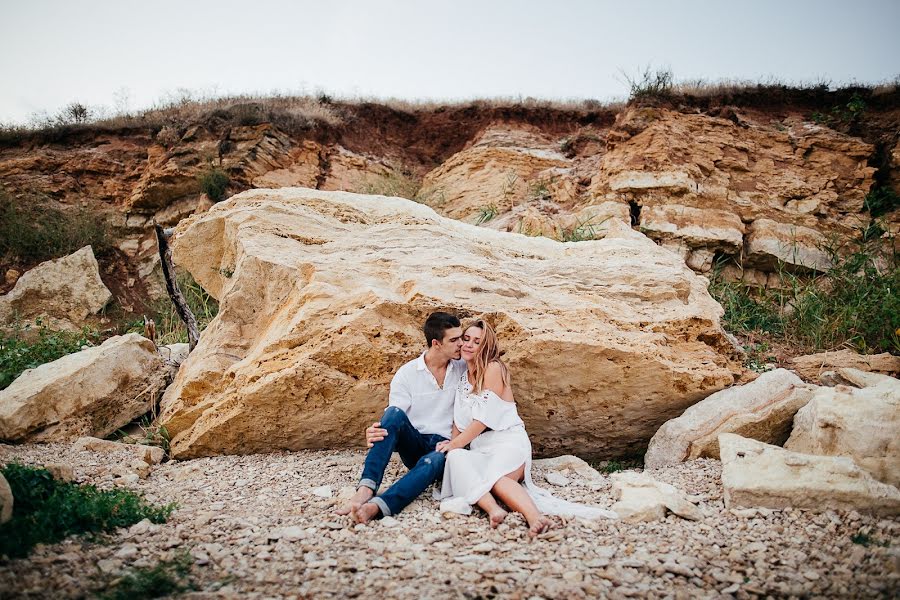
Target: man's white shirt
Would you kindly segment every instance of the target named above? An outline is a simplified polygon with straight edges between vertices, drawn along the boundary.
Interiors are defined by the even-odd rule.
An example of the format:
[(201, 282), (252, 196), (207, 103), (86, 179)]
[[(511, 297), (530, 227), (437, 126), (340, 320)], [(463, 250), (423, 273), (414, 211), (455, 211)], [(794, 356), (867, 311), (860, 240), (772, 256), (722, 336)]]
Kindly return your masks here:
[(464, 360), (450, 360), (444, 379), (443, 386), (439, 386), (434, 376), (425, 364), (424, 353), (418, 357), (403, 365), (396, 373), (391, 382), (390, 388), (389, 405), (397, 407), (404, 411), (415, 429), (424, 435), (435, 434), (450, 439), (456, 388), (460, 377), (467, 367)]

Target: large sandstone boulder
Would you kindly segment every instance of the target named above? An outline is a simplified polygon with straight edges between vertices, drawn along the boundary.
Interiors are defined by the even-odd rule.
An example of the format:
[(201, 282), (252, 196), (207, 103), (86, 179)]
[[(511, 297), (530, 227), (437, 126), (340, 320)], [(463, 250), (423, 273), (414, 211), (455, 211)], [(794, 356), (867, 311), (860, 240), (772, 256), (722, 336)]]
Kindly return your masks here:
[(653, 469), (701, 457), (719, 458), (718, 436), (723, 433), (733, 433), (772, 444), (783, 444), (789, 435), (794, 414), (812, 398), (815, 387), (804, 383), (794, 374), (784, 369), (777, 369), (763, 374), (751, 383), (722, 390), (689, 408), (680, 416), (665, 423), (652, 438), (644, 459), (646, 468)]
[(14, 288), (7, 294), (0, 296), (0, 329), (16, 320), (31, 321), (37, 318), (43, 318), (51, 329), (62, 330), (78, 330), (85, 318), (100, 311), (113, 296), (100, 278), (98, 264), (90, 246), (86, 246), (70, 255), (42, 263), (27, 272), (18, 279)]
[(844, 386), (818, 388), (807, 405), (800, 409), (794, 420), (794, 426), (785, 448), (796, 452), (832, 456), (847, 456), (879, 480), (900, 487), (900, 381), (885, 376), (880, 383), (860, 389)]
[(787, 366), (798, 373), (803, 380), (817, 382), (822, 373), (845, 368), (857, 369), (863, 371), (895, 376), (900, 373), (900, 358), (887, 352), (875, 355), (862, 355), (846, 348), (838, 351), (824, 352), (796, 357), (788, 361)]
[(793, 452), (733, 434), (722, 434), (719, 439), (723, 468), (722, 477), (725, 505), (729, 508), (742, 508), (761, 507), (777, 509), (789, 507), (821, 511), (832, 509), (841, 510), (854, 510), (881, 516), (900, 516), (900, 489), (878, 481), (847, 457), (818, 456)]
[(245, 192), (181, 223), (173, 240), (174, 259), (220, 301), (220, 309), (164, 396), (160, 420), (172, 436), (173, 457), (360, 445), (362, 430), (386, 407), (389, 382), (398, 367), (424, 350), (420, 324), (432, 310), (450, 309), (464, 318), (486, 314), (498, 329), (512, 372), (518, 403), (538, 454), (622, 455), (639, 453), (659, 426), (702, 398), (732, 383), (739, 367), (731, 358), (732, 347), (718, 322), (723, 309), (708, 296), (705, 280), (694, 275), (677, 257), (628, 227), (611, 228), (604, 239), (574, 244), (493, 231), (440, 217), (426, 206), (400, 199), (294, 188)]
[(152, 402), (161, 390), (165, 380), (164, 362), (151, 341), (133, 333), (111, 338), (99, 346), (80, 351), (24, 372), (8, 387), (0, 392), (0, 440), (37, 442), (70, 440), (83, 436), (104, 437), (151, 409)]

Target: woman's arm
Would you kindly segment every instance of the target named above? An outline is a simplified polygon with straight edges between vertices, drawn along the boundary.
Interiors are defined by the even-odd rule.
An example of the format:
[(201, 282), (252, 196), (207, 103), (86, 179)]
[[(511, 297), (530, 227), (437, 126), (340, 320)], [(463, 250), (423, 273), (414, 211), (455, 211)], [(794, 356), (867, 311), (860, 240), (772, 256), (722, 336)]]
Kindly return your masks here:
[(451, 436), (451, 440), (456, 438), (456, 437), (460, 435), (460, 432), (456, 425), (454, 420), (454, 422), (452, 425)]
[(455, 449), (460, 449), (465, 447), (481, 433), (486, 429), (486, 425), (474, 419), (469, 426), (463, 431), (457, 435), (449, 442), (437, 446), (438, 452), (448, 452)]

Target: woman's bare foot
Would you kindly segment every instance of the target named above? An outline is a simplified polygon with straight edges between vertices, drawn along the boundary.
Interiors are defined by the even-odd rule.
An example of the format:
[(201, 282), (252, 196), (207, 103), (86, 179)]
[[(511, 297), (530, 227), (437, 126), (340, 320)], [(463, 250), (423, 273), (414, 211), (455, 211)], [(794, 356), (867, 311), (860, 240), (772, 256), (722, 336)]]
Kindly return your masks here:
[(490, 525), (492, 529), (496, 528), (504, 521), (508, 514), (507, 510), (504, 510), (498, 506), (495, 510), (492, 510), (489, 514)]
[(366, 502), (356, 509), (352, 514), (354, 521), (361, 524), (366, 524), (376, 517), (380, 511), (379, 507), (375, 504), (370, 502)]
[(528, 533), (529, 537), (534, 538), (548, 531), (552, 526), (550, 519), (542, 515), (533, 522), (529, 524), (529, 531)]
[(336, 512), (337, 515), (349, 515), (354, 513), (373, 496), (373, 492), (369, 487), (361, 486), (352, 497), (347, 500)]

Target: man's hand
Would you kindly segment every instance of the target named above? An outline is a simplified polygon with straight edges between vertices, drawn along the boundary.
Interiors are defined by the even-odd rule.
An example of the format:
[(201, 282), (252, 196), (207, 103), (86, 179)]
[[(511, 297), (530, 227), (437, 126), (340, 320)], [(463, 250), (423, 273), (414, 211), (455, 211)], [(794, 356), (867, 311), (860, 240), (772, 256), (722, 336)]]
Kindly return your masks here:
[(448, 452), (453, 449), (451, 446), (452, 442), (447, 440), (437, 443), (435, 450), (438, 452), (444, 453)]
[(365, 433), (366, 435), (366, 443), (368, 448), (372, 448), (375, 443), (383, 440), (388, 434), (387, 430), (380, 427), (380, 422), (375, 422), (373, 425), (366, 429)]

